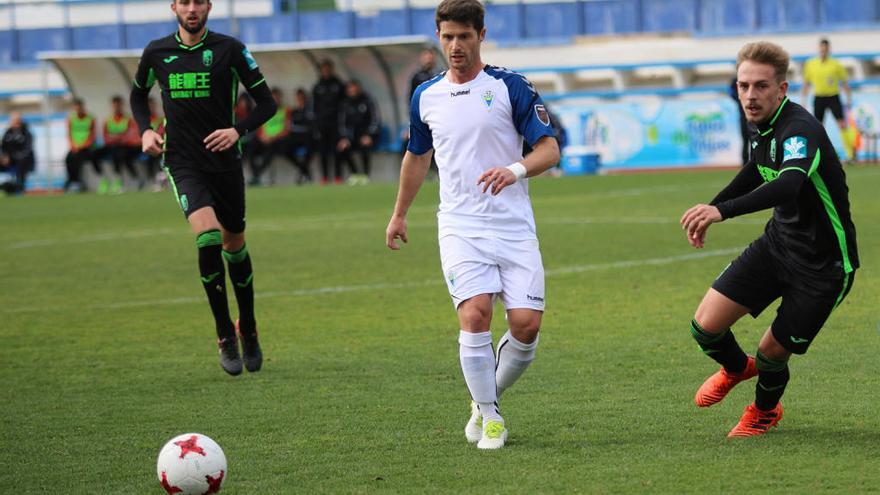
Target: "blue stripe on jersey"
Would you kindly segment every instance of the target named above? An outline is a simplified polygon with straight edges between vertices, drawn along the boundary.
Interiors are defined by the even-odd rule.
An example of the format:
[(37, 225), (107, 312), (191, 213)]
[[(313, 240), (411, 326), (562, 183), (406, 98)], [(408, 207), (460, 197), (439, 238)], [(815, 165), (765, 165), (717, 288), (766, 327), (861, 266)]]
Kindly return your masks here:
[(407, 150), (417, 155), (421, 155), (433, 148), (433, 141), (431, 132), (428, 126), (421, 120), (420, 111), (420, 99), (423, 92), (428, 88), (439, 81), (444, 77), (446, 72), (445, 71), (418, 86), (413, 95), (411, 103), (410, 118), (410, 139), (407, 148)]
[[(553, 137), (554, 133), (542, 100), (532, 84), (522, 75), (504, 68), (487, 65), (483, 70), (489, 75), (504, 82), (508, 89), (515, 127), (530, 146), (534, 146), (542, 137), (547, 136)], [(542, 117), (547, 123), (541, 121)]]

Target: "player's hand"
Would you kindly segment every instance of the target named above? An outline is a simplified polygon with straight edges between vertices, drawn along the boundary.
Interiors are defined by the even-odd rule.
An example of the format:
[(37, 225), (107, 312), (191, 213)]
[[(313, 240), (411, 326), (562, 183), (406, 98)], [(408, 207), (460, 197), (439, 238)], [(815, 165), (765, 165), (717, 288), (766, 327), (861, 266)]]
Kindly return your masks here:
[(350, 142), (347, 138), (343, 138), (338, 141), (337, 146), (337, 150), (341, 152), (346, 150), (350, 147), (351, 143)]
[(204, 139), (204, 142), (207, 150), (214, 152), (222, 152), (232, 147), (237, 142), (240, 137), (239, 133), (233, 128), (229, 128), (216, 130)]
[(366, 147), (370, 147), (373, 145), (373, 141), (370, 135), (365, 135), (360, 138), (360, 142), (361, 146)]
[(393, 250), (399, 250), (401, 246), (397, 244), (396, 239), (399, 239), (405, 243), (408, 243), (407, 232), (407, 223), (405, 217), (401, 217), (394, 215), (391, 219), (386, 229), (386, 246)]
[(163, 147), (164, 141), (163, 137), (153, 130), (149, 129), (141, 136), (141, 142), (142, 152), (152, 156), (157, 156), (163, 152)]
[(703, 248), (705, 243), (706, 232), (710, 225), (723, 220), (719, 210), (714, 206), (702, 204), (698, 204), (689, 209), (685, 212), (679, 222), (686, 233), (688, 242), (695, 248)]
[(491, 193), (493, 196), (498, 194), (506, 187), (516, 182), (516, 177), (512, 171), (505, 167), (495, 167), (484, 172), (480, 177), (477, 183), (477, 185), (483, 184), (482, 191), (484, 193), (491, 188)]

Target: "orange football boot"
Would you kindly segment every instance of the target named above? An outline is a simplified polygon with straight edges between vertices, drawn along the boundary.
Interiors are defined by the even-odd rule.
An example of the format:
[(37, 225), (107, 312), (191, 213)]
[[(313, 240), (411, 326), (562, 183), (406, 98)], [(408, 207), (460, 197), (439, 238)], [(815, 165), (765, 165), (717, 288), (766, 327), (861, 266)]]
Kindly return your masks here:
[(741, 373), (729, 373), (723, 368), (708, 378), (697, 391), (694, 400), (695, 404), (699, 407), (708, 407), (721, 401), (730, 391), (735, 386), (742, 381), (747, 380), (757, 375), (757, 370), (754, 357), (748, 356), (747, 366)]
[(727, 437), (729, 438), (754, 436), (763, 434), (776, 425), (782, 419), (783, 411), (781, 404), (777, 404), (775, 408), (769, 411), (763, 411), (759, 409), (753, 403), (745, 408), (743, 415), (738, 423), (729, 433)]

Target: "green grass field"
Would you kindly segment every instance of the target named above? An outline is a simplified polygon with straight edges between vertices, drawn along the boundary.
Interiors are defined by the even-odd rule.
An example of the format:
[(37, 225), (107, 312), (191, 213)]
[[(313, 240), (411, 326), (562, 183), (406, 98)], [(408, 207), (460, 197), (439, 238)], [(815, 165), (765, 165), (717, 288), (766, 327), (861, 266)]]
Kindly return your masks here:
[[(860, 493), (878, 490), (880, 441), (877, 393), (880, 382), (880, 272), (880, 168), (849, 169), (848, 174), (862, 265), (850, 296), (831, 318), (807, 356), (794, 358), (781, 426), (764, 437), (731, 442), (724, 438), (753, 396), (753, 381), (737, 389), (720, 405), (701, 411), (691, 401), (697, 386), (717, 368), (692, 342), (688, 321), (714, 276), (761, 231), (769, 211), (712, 226), (705, 250), (690, 249), (677, 222), (686, 207), (709, 200), (730, 178), (732, 171), (532, 180), (531, 188), (547, 275), (547, 308), (537, 360), (521, 381), (506, 394), (501, 407), (512, 433), (508, 448), (484, 453), (466, 443), (462, 432), (468, 413), (468, 395), (458, 366), (457, 321), (440, 272), (436, 235), (437, 183), (425, 184), (409, 217), (410, 243), (399, 253), (384, 248), (384, 232), (397, 186), (272, 188), (248, 190), (249, 247), (255, 265), (258, 320), (267, 361), (259, 374), (228, 377), (218, 365), (212, 321), (197, 274), (195, 242), (170, 193), (0, 199), (2, 298), (0, 422), (0, 493), (162, 493), (155, 476), (155, 458), (166, 439), (191, 430), (210, 435), (224, 448), (230, 465), (224, 494), (324, 493)], [(735, 329), (739, 342), (751, 353), (775, 312), (775, 305), (757, 320), (744, 319)], [(499, 310), (492, 328), (498, 338), (505, 327)]]

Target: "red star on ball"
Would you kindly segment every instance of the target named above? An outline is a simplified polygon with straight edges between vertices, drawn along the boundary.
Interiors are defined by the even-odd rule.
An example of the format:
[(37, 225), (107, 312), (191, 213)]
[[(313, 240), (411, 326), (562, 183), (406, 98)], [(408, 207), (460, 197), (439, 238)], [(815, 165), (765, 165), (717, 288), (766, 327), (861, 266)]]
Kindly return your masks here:
[(209, 487), (208, 491), (206, 491), (204, 495), (213, 494), (219, 493), (225, 472), (221, 470), (219, 475), (217, 478), (213, 478), (209, 475), (205, 476)]
[(167, 479), (167, 475), (164, 470), (162, 473), (162, 479), (161, 484), (165, 491), (170, 495), (183, 492), (183, 490), (178, 487), (169, 484)]
[(176, 442), (173, 443), (181, 448), (181, 452), (179, 458), (184, 458), (186, 454), (191, 453), (195, 453), (206, 457), (206, 454), (203, 449), (199, 446), (197, 444), (198, 437), (196, 435), (192, 435), (189, 439)]

